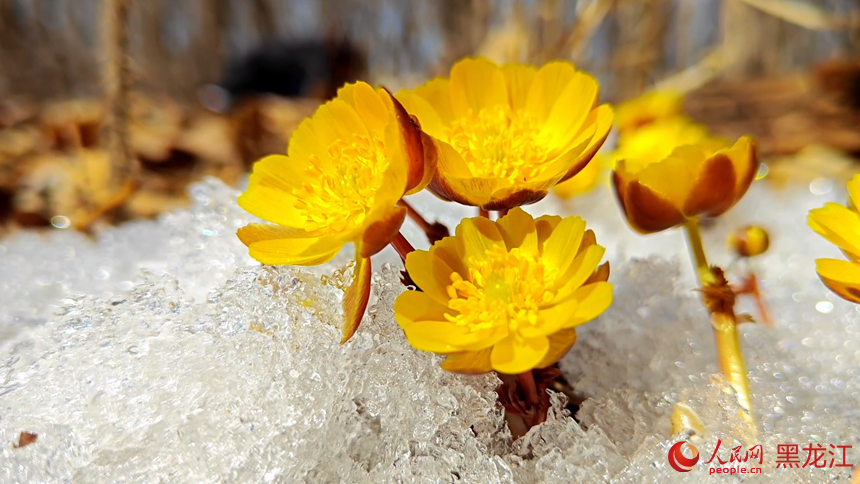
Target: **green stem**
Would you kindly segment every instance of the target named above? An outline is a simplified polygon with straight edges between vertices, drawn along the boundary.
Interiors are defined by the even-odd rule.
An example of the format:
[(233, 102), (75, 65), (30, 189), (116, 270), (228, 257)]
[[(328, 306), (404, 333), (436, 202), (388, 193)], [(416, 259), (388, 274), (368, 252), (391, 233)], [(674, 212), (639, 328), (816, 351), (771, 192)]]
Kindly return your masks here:
[[(746, 413), (745, 419), (751, 421), (751, 395), (745, 362), (743, 358), (737, 326), (737, 322), (733, 315), (721, 312), (711, 312), (711, 323), (714, 331), (719, 367), (736, 393), (738, 402)], [(693, 265), (695, 269), (700, 286), (706, 288), (717, 282), (715, 277), (708, 264), (703, 245), (697, 219), (691, 219), (683, 226), (686, 232)]]
[(697, 278), (701, 286), (704, 286), (715, 281), (714, 277), (708, 264), (702, 241), (697, 219), (689, 219), (684, 226), (687, 236), (692, 262), (697, 274)]

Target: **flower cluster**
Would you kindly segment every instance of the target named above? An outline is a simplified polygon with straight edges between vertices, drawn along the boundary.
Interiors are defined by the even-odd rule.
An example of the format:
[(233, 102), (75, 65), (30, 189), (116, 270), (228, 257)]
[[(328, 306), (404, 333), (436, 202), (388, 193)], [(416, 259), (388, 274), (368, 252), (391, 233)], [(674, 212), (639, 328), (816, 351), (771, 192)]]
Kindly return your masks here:
[[(415, 348), (448, 355), (443, 366), (451, 371), (524, 373), (553, 364), (574, 344), (575, 326), (598, 316), (612, 302), (607, 265), (599, 266), (603, 251), (581, 218), (533, 217), (518, 207), (543, 199), (555, 184), (570, 179), (584, 169), (606, 139), (612, 124), (612, 109), (598, 103), (598, 86), (594, 78), (566, 62), (552, 62), (540, 68), (524, 65), (499, 66), (485, 59), (469, 58), (455, 64), (448, 79), (435, 79), (415, 89), (392, 94), (361, 82), (343, 87), (335, 99), (323, 105), (292, 134), (287, 155), (270, 155), (255, 164), (248, 188), (238, 200), (243, 209), (271, 223), (247, 225), (237, 232), (253, 258), (267, 264), (317, 265), (331, 260), (348, 242), (355, 246), (354, 277), (344, 296), (343, 342), (357, 330), (370, 296), (370, 257), (391, 243), (405, 259), (406, 279), (419, 289), (401, 294), (395, 307), (396, 319)], [(402, 198), (426, 187), (441, 199), (507, 214), (494, 221), (487, 217), (464, 220), (450, 238), (435, 224), (421, 224), (434, 229), (430, 251), (416, 250), (398, 232), (406, 216), (420, 217)]]
[[(257, 162), (239, 205), (269, 223), (248, 225), (237, 232), (253, 258), (267, 264), (317, 265), (331, 260), (348, 242), (356, 248), (353, 281), (344, 293), (342, 343), (358, 329), (370, 296), (371, 257), (390, 243), (404, 261), (403, 283), (409, 287), (395, 302), (395, 319), (414, 348), (446, 356), (441, 367), (456, 373), (497, 372), (504, 383), (498, 392), (515, 433), (544, 421), (549, 404), (545, 390), (558, 373), (552, 366), (576, 343), (576, 327), (599, 316), (613, 302), (608, 263), (600, 264), (605, 250), (581, 217), (532, 216), (520, 207), (539, 201), (560, 183), (559, 193), (577, 193), (594, 185), (601, 175), (601, 162), (592, 162), (611, 130), (614, 114), (609, 105), (599, 104), (597, 80), (566, 62), (551, 62), (539, 68), (513, 64), (500, 66), (481, 58), (466, 58), (453, 66), (449, 75), (394, 95), (361, 82), (345, 86), (294, 132), (286, 155), (271, 155)], [(619, 147), (605, 158), (614, 170), (612, 178), (622, 210), (633, 229), (645, 233), (686, 226), (720, 350), (721, 368), (737, 391), (743, 409), (749, 410), (749, 393), (733, 309), (735, 292), (718, 270), (706, 264), (696, 219), (721, 215), (739, 201), (755, 177), (759, 165), (754, 142), (746, 136), (733, 143), (709, 135), (706, 129), (680, 116), (681, 96), (657, 91), (619, 107)], [(402, 198), (426, 188), (442, 200), (477, 207), (478, 217), (462, 220), (451, 237), (445, 225), (428, 222)], [(399, 231), (407, 215), (418, 223), (432, 243), (428, 250), (415, 250)], [(768, 243), (752, 231), (745, 239), (750, 253), (763, 251)]]

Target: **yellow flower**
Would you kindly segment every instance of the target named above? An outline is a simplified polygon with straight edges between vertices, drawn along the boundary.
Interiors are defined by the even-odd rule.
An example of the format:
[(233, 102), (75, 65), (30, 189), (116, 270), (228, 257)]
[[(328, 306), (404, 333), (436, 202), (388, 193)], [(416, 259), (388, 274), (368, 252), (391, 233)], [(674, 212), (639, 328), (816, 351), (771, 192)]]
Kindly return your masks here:
[(672, 117), (681, 113), (684, 99), (682, 94), (669, 90), (651, 90), (638, 97), (621, 104), (616, 108), (616, 125), (620, 133), (624, 133), (634, 130), (658, 120)]
[(725, 140), (707, 137), (704, 128), (688, 123), (682, 118), (674, 118), (652, 124), (630, 133), (621, 148), (623, 158), (618, 161), (612, 178), (618, 199), (630, 225), (640, 233), (657, 232), (683, 224), (688, 219), (700, 216), (717, 216), (731, 208), (745, 193), (754, 179), (759, 166), (755, 143), (750, 137), (742, 137), (732, 146)]
[(486, 59), (470, 58), (454, 64), (449, 79), (437, 78), (411, 91), (401, 91), (397, 96), (409, 112), (418, 118), (424, 131), (434, 139), (439, 158), (436, 175), (428, 188), (440, 198), (490, 210), (499, 210), (536, 202), (544, 197), (552, 186), (572, 177), (584, 168), (603, 143), (611, 127), (612, 111), (608, 105), (598, 106), (598, 84), (592, 76), (576, 70), (569, 62), (551, 62), (538, 70), (532, 66), (509, 64), (500, 67)]
[(468, 373), (480, 373), (494, 370), (509, 374), (516, 374), (551, 365), (565, 354), (576, 341), (575, 327), (598, 316), (611, 304), (613, 287), (606, 281), (609, 274), (608, 263), (598, 267), (605, 249), (596, 244), (594, 234), (580, 217), (543, 216), (535, 219), (520, 208), (515, 208), (496, 222), (482, 217), (463, 220), (457, 228), (455, 236), (442, 239), (428, 251), (414, 251), (406, 257), (407, 272), (421, 291), (408, 291), (400, 295), (395, 304), (395, 317), (411, 344), (417, 349), (448, 355), (442, 366), (445, 370)]
[(826, 239), (841, 249), (849, 261), (834, 259), (816, 259), (816, 266), (817, 273), (825, 285), (836, 294), (849, 301), (860, 304), (860, 215), (856, 210), (860, 201), (860, 175), (855, 175), (848, 184), (848, 188), (852, 209), (835, 203), (827, 203), (824, 207), (811, 210), (808, 217), (808, 225)]
[(369, 295), (371, 270), (369, 257), (385, 247), (397, 234), (406, 214), (405, 208), (396, 205), (402, 196), (419, 191), (429, 182), (433, 172), (433, 153), (425, 156), (421, 133), (400, 104), (385, 90), (375, 90), (364, 82), (343, 86), (335, 99), (321, 106), (311, 119), (305, 120), (295, 131), (289, 144), (288, 155), (273, 155), (263, 158), (254, 165), (248, 188), (239, 198), (239, 205), (249, 212), (274, 224), (251, 224), (238, 230), (238, 236), (249, 248), (250, 256), (265, 264), (282, 265), (316, 265), (330, 261), (348, 241), (354, 243), (356, 255), (355, 279), (344, 298), (345, 324), (343, 330), (344, 342), (354, 333), (364, 313)]

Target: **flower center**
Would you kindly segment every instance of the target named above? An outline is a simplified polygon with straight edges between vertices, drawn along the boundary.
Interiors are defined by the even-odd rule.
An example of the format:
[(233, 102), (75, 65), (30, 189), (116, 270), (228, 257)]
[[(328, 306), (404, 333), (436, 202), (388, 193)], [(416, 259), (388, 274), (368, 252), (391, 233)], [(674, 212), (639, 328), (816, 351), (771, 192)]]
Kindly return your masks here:
[(505, 326), (512, 332), (525, 325), (539, 326), (538, 313), (541, 305), (551, 302), (556, 295), (552, 290), (557, 275), (555, 270), (545, 267), (537, 256), (523, 252), (517, 247), (509, 252), (499, 245), (487, 251), (488, 260), (479, 262), (470, 261), (469, 280), (465, 280), (457, 273), (451, 273), (451, 284), (446, 288), (450, 299), (448, 307), (460, 313), (456, 315), (445, 314), (446, 319), (459, 325), (467, 326), (472, 332)]
[(539, 176), (545, 170), (548, 151), (548, 136), (541, 135), (539, 123), (533, 118), (523, 111), (512, 113), (509, 106), (496, 106), (456, 120), (448, 127), (446, 135), (450, 144), (465, 160), (473, 176), (478, 177), (498, 177), (506, 179), (510, 182), (527, 182)]
[(309, 159), (310, 164), (304, 172), (307, 179), (302, 188), (292, 192), (299, 199), (295, 206), (306, 218), (304, 225), (305, 230), (315, 230), (323, 227), (336, 231), (349, 230), (359, 226), (363, 223), (372, 204), (376, 193), (382, 183), (388, 163), (384, 153), (384, 144), (381, 139), (358, 136), (350, 143), (338, 139), (328, 147), (329, 159), (323, 160), (313, 154)]

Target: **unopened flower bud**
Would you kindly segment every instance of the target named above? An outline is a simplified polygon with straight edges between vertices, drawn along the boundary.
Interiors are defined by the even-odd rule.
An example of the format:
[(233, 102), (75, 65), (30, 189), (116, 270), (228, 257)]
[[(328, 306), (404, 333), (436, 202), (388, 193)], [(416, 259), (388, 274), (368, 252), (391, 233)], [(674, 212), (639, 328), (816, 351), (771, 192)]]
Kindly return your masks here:
[(732, 232), (727, 239), (727, 246), (737, 254), (743, 257), (752, 257), (764, 253), (769, 248), (769, 235), (764, 229), (758, 226), (746, 226)]

